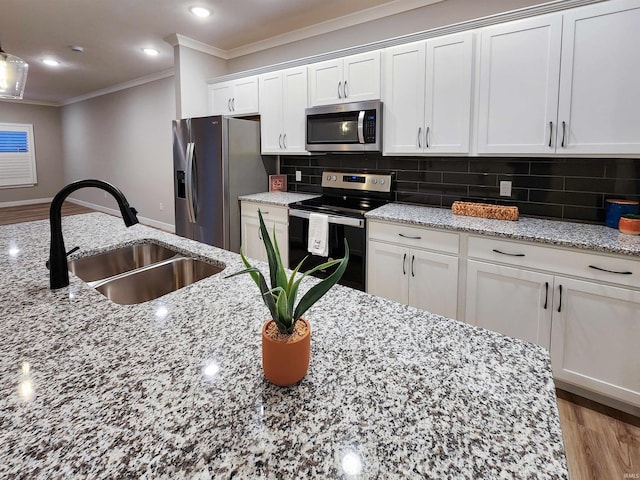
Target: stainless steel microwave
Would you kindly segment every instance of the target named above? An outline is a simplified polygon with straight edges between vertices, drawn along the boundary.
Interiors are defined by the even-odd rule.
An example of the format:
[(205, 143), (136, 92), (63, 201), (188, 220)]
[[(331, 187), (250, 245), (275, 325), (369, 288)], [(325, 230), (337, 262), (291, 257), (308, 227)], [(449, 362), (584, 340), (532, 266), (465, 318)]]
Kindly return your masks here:
[(312, 152), (361, 152), (382, 151), (382, 101), (371, 101), (347, 103), (309, 108), (306, 109), (306, 150)]

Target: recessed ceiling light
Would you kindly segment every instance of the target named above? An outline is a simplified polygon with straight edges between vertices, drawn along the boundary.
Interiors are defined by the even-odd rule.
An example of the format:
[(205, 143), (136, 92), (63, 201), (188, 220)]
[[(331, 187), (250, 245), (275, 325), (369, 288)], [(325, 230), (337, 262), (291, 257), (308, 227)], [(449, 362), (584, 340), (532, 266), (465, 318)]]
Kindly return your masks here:
[(190, 9), (191, 13), (192, 13), (197, 16), (202, 18), (207, 17), (210, 15), (210, 11), (206, 8), (202, 7), (191, 7)]
[(59, 66), (60, 64), (60, 62), (54, 59), (47, 58), (42, 60), (43, 63), (49, 66)]
[(159, 54), (159, 50), (152, 48), (143, 48), (142, 51), (146, 54), (150, 56), (158, 56)]

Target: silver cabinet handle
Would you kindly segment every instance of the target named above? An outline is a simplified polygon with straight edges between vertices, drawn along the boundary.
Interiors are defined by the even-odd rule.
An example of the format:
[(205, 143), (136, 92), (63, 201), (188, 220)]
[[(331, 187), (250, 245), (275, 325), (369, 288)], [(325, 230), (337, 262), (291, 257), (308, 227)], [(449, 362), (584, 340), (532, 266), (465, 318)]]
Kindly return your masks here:
[(414, 267), (415, 255), (412, 255), (411, 264), (411, 276), (414, 277), (415, 277), (414, 271)]
[(400, 233), (398, 235), (404, 238), (418, 240), (422, 239), (421, 238), (421, 236), (410, 236)]
[(525, 257), (525, 254), (521, 253), (511, 253), (503, 252), (499, 250), (495, 249), (493, 249), (493, 252), (504, 255), (516, 257)]
[(562, 138), (561, 147), (564, 148), (565, 148), (565, 144), (566, 128), (566, 123), (564, 120), (562, 123)]
[(426, 148), (429, 148), (429, 137), (430, 127), (428, 126), (426, 127), (425, 136), (425, 144)]
[(591, 265), (589, 265), (589, 268), (604, 272), (616, 274), (627, 275), (631, 275), (634, 273), (631, 271), (615, 271), (602, 268), (597, 266)]
[(418, 148), (422, 149), (421, 137), (422, 127), (419, 127), (418, 134)]
[(232, 110), (235, 111), (235, 98), (232, 98)]
[(228, 101), (228, 111), (231, 111), (231, 98), (229, 98)]
[(344, 98), (348, 98), (348, 89), (347, 82), (345, 79), (344, 84), (343, 90), (344, 94)]
[(282, 134), (280, 134), (279, 137), (279, 148), (281, 149), (283, 148), (282, 143)]
[(403, 259), (403, 275), (406, 275), (406, 270), (405, 266), (406, 264), (406, 259), (407, 255), (405, 252)]
[(342, 82), (340, 81), (338, 85), (338, 98), (341, 99), (342, 99), (341, 86), (342, 88)]
[(553, 123), (551, 120), (549, 123), (549, 142), (548, 146), (551, 147), (552, 147), (552, 137), (553, 127)]
[(284, 133), (283, 138), (283, 145), (284, 149), (287, 149), (286, 139), (286, 135), (288, 134)]

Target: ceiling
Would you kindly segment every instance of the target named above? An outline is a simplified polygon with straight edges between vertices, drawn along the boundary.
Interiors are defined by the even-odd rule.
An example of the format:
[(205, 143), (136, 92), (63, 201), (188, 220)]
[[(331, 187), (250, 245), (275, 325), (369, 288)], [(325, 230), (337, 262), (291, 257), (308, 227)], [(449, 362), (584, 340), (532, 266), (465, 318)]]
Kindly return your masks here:
[[(64, 104), (69, 100), (137, 79), (169, 70), (173, 67), (173, 47), (164, 39), (177, 34), (216, 48), (228, 59), (239, 55), (248, 48), (254, 51), (260, 50), (260, 42), (279, 36), (279, 43), (287, 43), (287, 34), (322, 23), (329, 32), (333, 21), (338, 29), (347, 17), (352, 24), (390, 13), (397, 13), (435, 2), (430, 0), (143, 0), (2, 0), (0, 19), (0, 42), (5, 52), (18, 56), (30, 63), (24, 101)], [(206, 6), (213, 12), (209, 18), (199, 18), (189, 13), (189, 6)], [(156, 58), (142, 54), (142, 47), (153, 47), (161, 52)], [(62, 63), (56, 67), (48, 67), (41, 62), (44, 57), (53, 57)], [(83, 53), (71, 51), (73, 44), (85, 48)], [(311, 35), (318, 30), (308, 29)]]

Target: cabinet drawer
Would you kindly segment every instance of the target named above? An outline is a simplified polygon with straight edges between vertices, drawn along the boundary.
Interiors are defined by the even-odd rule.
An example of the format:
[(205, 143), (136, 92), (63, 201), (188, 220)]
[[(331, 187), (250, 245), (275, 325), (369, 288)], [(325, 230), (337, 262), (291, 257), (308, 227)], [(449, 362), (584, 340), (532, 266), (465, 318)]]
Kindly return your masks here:
[(288, 224), (288, 208), (286, 207), (271, 205), (272, 204), (257, 203), (242, 201), (241, 204), (241, 214), (244, 216), (258, 218), (258, 209), (262, 212), (263, 217), (265, 221), (270, 220), (275, 222)]
[(520, 242), (481, 237), (470, 236), (468, 244), (468, 257), (476, 259), (534, 269), (599, 281), (640, 288), (640, 261), (627, 257), (623, 257), (543, 246)]
[(459, 252), (459, 234), (434, 230), (397, 223), (387, 223), (372, 221), (368, 221), (368, 231), (369, 239), (393, 243), (405, 246), (416, 247), (457, 255)]

